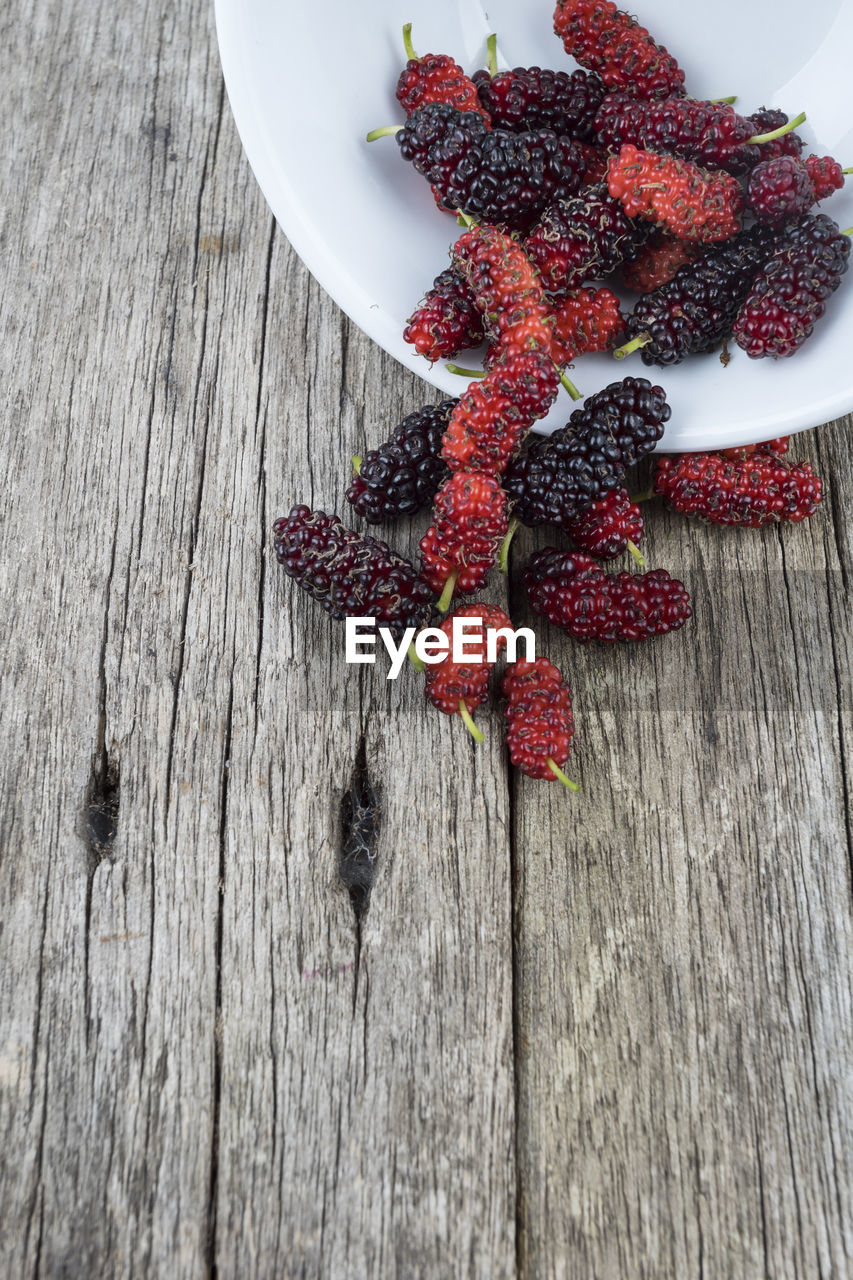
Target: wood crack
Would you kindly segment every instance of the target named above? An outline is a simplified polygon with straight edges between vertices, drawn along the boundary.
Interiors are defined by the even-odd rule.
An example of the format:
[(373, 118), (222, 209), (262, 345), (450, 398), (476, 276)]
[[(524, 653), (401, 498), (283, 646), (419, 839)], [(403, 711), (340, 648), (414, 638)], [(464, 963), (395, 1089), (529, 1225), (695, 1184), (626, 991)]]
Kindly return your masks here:
[(229, 692), (222, 765), (217, 896), (217, 910), (215, 928), (215, 1008), (213, 1034), (213, 1088), (207, 1231), (206, 1274), (213, 1280), (218, 1274), (216, 1250), (220, 1123), (222, 1084), (222, 971), (227, 834), (234, 699), (234, 683), (232, 670)]

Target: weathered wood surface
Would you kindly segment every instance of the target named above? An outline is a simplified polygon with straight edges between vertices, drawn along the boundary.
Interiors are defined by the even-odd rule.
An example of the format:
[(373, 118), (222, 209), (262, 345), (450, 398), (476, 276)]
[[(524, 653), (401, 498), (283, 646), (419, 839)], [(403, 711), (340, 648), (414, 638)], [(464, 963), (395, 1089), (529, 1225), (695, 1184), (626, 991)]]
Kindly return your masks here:
[[(423, 708), (417, 682), (344, 667), (341, 634), (267, 563), (269, 522), (296, 498), (339, 507), (346, 459), (420, 401), (422, 387), (362, 337), (314, 284), (271, 219), (242, 156), (223, 91), (207, 5), (101, 7), (44, 0), (4, 9), (3, 222), (3, 577), (5, 618), (0, 893), (0, 1269), (5, 1276), (130, 1276), (839, 1277), (852, 1274), (850, 725), (851, 421), (825, 428), (797, 444), (829, 479), (829, 499), (810, 525), (752, 535), (708, 531), (656, 515), (649, 557), (680, 572), (695, 594), (697, 623), (681, 637), (616, 654), (546, 638), (575, 688), (579, 798), (509, 775), (494, 712), (487, 744), (476, 753), (456, 726)], [(368, 910), (347, 889), (346, 796), (375, 790), (381, 805)]]

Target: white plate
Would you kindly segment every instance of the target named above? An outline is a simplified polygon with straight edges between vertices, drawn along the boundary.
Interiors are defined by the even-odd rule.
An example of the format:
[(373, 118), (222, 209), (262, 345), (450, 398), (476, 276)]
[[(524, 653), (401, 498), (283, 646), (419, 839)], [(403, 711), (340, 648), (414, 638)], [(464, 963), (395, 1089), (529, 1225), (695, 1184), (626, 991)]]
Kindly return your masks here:
[[(437, 213), (427, 184), (400, 156), (393, 137), (366, 143), (369, 129), (404, 118), (393, 93), (404, 60), (401, 27), (410, 20), (417, 52), (449, 52), (470, 72), (484, 64), (486, 36), (497, 31), (500, 68), (536, 64), (562, 69), (574, 67), (552, 30), (552, 0), (492, 0), (487, 10), (476, 0), (375, 0), (369, 5), (320, 0), (308, 4), (275, 0), (216, 0), (216, 20), (226, 85), (239, 133), (258, 181), (280, 225), (313, 274), (350, 317), (383, 348), (442, 392), (458, 395), (466, 383), (439, 363), (431, 367), (401, 340), (405, 320), (448, 259), (448, 250), (459, 231), (451, 217)], [(792, 0), (745, 4), (740, 0), (640, 0), (630, 6), (680, 61), (694, 96), (739, 95), (737, 107), (746, 114), (764, 105), (809, 113), (802, 131), (809, 148), (853, 165), (853, 116), (848, 65), (853, 42), (853, 0), (812, 0), (807, 9)], [(664, 385), (673, 411), (664, 442), (667, 449), (691, 450), (752, 442), (812, 427), (853, 409), (853, 366), (849, 338), (853, 313), (853, 273), (851, 269), (814, 336), (793, 359), (752, 361), (736, 348), (726, 369), (715, 354), (695, 357), (672, 369), (647, 368), (637, 356), (620, 363), (605, 355), (582, 357), (572, 377), (586, 395), (631, 372)], [(820, 206), (845, 228), (853, 222), (851, 180), (845, 189)], [(563, 392), (545, 425), (562, 426), (573, 406)]]

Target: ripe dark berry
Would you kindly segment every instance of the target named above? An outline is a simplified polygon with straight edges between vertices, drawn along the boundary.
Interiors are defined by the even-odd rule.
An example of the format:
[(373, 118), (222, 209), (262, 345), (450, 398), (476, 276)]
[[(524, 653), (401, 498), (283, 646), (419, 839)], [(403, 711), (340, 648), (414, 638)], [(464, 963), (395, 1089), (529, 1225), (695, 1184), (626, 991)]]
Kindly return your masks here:
[(411, 23), (403, 27), (404, 40), (409, 60), (399, 78), (396, 89), (397, 99), (408, 115), (428, 104), (435, 102), (448, 104), (463, 112), (469, 111), (481, 114), (488, 125), (490, 114), (482, 107), (476, 88), (464, 71), (450, 56), (438, 54), (428, 54), (419, 58), (410, 45)]
[(684, 514), (699, 516), (715, 524), (759, 527), (769, 523), (783, 521), (799, 522), (812, 515), (820, 502), (822, 490), (821, 480), (806, 463), (791, 464), (775, 456), (757, 453), (733, 459), (716, 454), (698, 453), (661, 457), (655, 476), (654, 491), (666, 498), (673, 507)]
[(802, 217), (815, 202), (814, 187), (808, 169), (800, 160), (790, 156), (781, 156), (759, 163), (750, 176), (747, 192), (747, 203), (758, 219), (768, 225), (775, 226)]
[(522, 580), (532, 609), (580, 641), (638, 641), (679, 629), (691, 616), (690, 597), (683, 584), (663, 570), (634, 574), (622, 572), (610, 576), (589, 555), (546, 548), (533, 556), (524, 571)]
[(848, 266), (851, 242), (828, 216), (819, 214), (807, 217), (780, 230), (772, 257), (756, 277), (732, 328), (737, 343), (753, 358), (791, 356), (810, 336), (816, 323), (825, 312), (827, 299), (837, 289)]
[(644, 523), (641, 507), (631, 501), (628, 491), (620, 487), (610, 491), (600, 500), (592, 504), (577, 518), (567, 523), (566, 530), (578, 548), (597, 559), (606, 560), (612, 559), (622, 554), (631, 547), (637, 555), (636, 547), (643, 537)]
[(638, 300), (625, 326), (631, 340), (616, 353), (623, 356), (640, 347), (643, 363), (662, 366), (678, 363), (688, 355), (709, 350), (730, 334), (739, 308), (755, 278), (773, 250), (774, 236), (767, 228), (755, 227), (723, 245), (711, 245), (697, 260), (681, 267), (671, 281)]
[(448, 359), (466, 348), (477, 346), (484, 338), (482, 317), (474, 302), (470, 289), (453, 270), (447, 269), (437, 276), (432, 287), (409, 320), (403, 334), (404, 340), (432, 362), (442, 358)]
[(760, 144), (752, 140), (759, 134), (751, 120), (739, 115), (729, 104), (674, 97), (660, 102), (642, 101), (625, 94), (610, 94), (603, 100), (596, 119), (596, 132), (599, 144), (611, 148), (618, 148), (627, 143), (647, 151), (677, 156), (711, 169), (723, 169), (732, 174), (745, 174), (762, 159)]
[[(758, 145), (761, 160), (771, 159), (781, 155), (799, 156), (804, 144), (800, 136), (795, 131), (789, 131), (770, 141)], [(777, 131), (789, 123), (789, 117), (781, 110), (763, 108), (747, 117), (756, 135), (763, 135)]]
[(582, 195), (552, 203), (525, 240), (525, 251), (536, 267), (545, 289), (556, 298), (580, 287), (584, 282), (606, 276), (639, 252), (648, 230), (644, 225), (632, 222), (619, 203), (602, 188), (586, 188)]
[(737, 233), (744, 205), (742, 192), (736, 178), (726, 172), (705, 170), (688, 161), (640, 150), (627, 143), (610, 162), (608, 170), (608, 188), (610, 195), (620, 200), (627, 215), (632, 218), (639, 217), (657, 223), (679, 238), (709, 242), (729, 239)]
[(521, 660), (508, 667), (502, 682), (502, 691), (507, 700), (505, 713), (508, 723), (506, 738), (512, 764), (530, 777), (548, 780), (558, 779), (571, 789), (579, 789), (561, 771), (569, 756), (574, 729), (570, 691), (557, 668), (545, 658), (540, 657), (533, 661)]
[[(425, 694), (428, 700), (443, 714), (460, 714), (477, 741), (482, 740), (482, 735), (469, 718), (477, 707), (488, 700), (489, 681), (494, 664), (487, 661), (487, 630), (512, 629), (512, 624), (505, 612), (493, 605), (474, 603), (457, 607), (439, 626), (452, 643), (453, 619), (471, 619), (470, 628), (465, 630), (465, 648), (471, 657), (459, 663), (453, 661), (450, 651), (441, 662), (427, 666)], [(506, 647), (506, 637), (498, 634), (496, 638), (496, 653)]]
[(472, 78), (479, 94), (479, 99), (495, 127), (517, 132), (549, 128), (559, 135), (581, 141), (591, 140), (597, 110), (606, 92), (605, 87), (597, 75), (580, 70), (569, 73), (534, 67), (501, 72), (492, 77), (487, 70), (478, 70)]
[(347, 499), (359, 515), (370, 523), (378, 523), (414, 513), (429, 505), (447, 474), (447, 468), (440, 458), (441, 440), (457, 399), (448, 399), (436, 405), (429, 405), (407, 416), (395, 429), (389, 440), (364, 455), (360, 468), (346, 492)]
[(641, 378), (626, 378), (589, 397), (582, 408), (574, 411), (567, 426), (534, 443), (508, 467), (503, 481), (515, 516), (531, 528), (548, 523), (565, 527), (607, 492), (620, 486), (626, 469), (652, 450), (661, 436), (671, 412), (662, 389)]
[(672, 280), (679, 268), (696, 259), (701, 251), (701, 246), (695, 242), (682, 240), (662, 232), (655, 232), (647, 241), (634, 261), (623, 265), (622, 277), (626, 287), (640, 293), (650, 293)]
[(611, 152), (607, 149), (584, 143), (577, 143), (585, 168), (583, 181), (585, 186), (597, 186), (606, 182), (607, 170)]
[(558, 0), (554, 15), (554, 30), (562, 40), (565, 49), (580, 65), (598, 73), (606, 85), (649, 100), (683, 94), (684, 74), (668, 51), (655, 43), (647, 30), (628, 14), (618, 9), (612, 0)]
[(546, 130), (517, 134), (495, 129), (488, 130), (481, 116), (471, 112), (461, 113), (443, 103), (432, 103), (414, 113), (396, 135), (401, 152), (432, 185), (437, 198), (445, 209), (464, 211), (479, 221), (504, 224), (516, 230), (526, 231), (551, 202), (577, 193), (586, 167), (574, 142)]
[(433, 608), (433, 595), (408, 561), (392, 552), (384, 542), (345, 528), (336, 517), (298, 504), (288, 515), (277, 520), (273, 527), (276, 555), (285, 572), (335, 619), (359, 616), (374, 618), (378, 625), (385, 625), (399, 638), (410, 625), (419, 629), (428, 624)]

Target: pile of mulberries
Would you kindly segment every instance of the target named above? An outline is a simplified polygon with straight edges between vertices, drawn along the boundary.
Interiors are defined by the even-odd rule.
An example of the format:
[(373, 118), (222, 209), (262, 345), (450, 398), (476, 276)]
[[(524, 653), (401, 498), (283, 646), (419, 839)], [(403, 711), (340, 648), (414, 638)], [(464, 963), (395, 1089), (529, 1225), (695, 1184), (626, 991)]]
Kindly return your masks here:
[[(388, 627), (423, 678), (426, 700), (441, 713), (461, 718), (476, 743), (484, 736), (473, 714), (502, 692), (509, 762), (527, 775), (578, 789), (565, 772), (575, 730), (571, 694), (564, 675), (548, 657), (518, 653), (508, 611), (478, 600), (457, 601), (482, 590), (493, 569), (515, 572), (516, 529), (550, 526), (565, 544), (536, 549), (517, 575), (528, 610), (577, 643), (656, 642), (686, 625), (694, 612), (687, 586), (665, 568), (646, 564), (646, 532), (655, 498), (680, 515), (726, 526), (759, 527), (804, 521), (820, 506), (823, 484), (808, 463), (789, 460), (787, 436), (715, 452), (667, 455), (665, 432), (671, 412), (663, 386), (629, 375), (583, 397), (565, 372), (594, 351), (664, 366), (734, 343), (750, 356), (791, 356), (810, 335), (847, 270), (850, 244), (831, 218), (812, 209), (843, 186), (846, 170), (832, 157), (807, 154), (797, 129), (803, 120), (766, 107), (743, 116), (730, 104), (690, 98), (678, 62), (640, 23), (609, 0), (557, 0), (553, 29), (581, 69), (497, 68), (494, 38), (488, 41), (488, 67), (469, 74), (447, 53), (415, 54), (407, 24), (396, 92), (406, 122), (374, 130), (368, 140), (395, 133), (400, 152), (429, 183), (437, 206), (461, 224), (445, 264), (408, 319), (403, 338), (431, 363), (485, 343), (482, 369), (449, 368), (469, 379), (456, 396), (406, 414), (385, 441), (355, 457), (345, 498), (367, 524), (391, 523), (432, 508), (417, 566), (367, 534), (347, 529), (335, 515), (299, 504), (273, 525), (275, 552), (286, 574), (335, 619), (368, 618)], [(561, 384), (580, 404), (554, 434), (529, 440), (529, 432), (553, 407)], [(650, 490), (642, 496), (628, 473), (655, 451)], [(628, 315), (612, 286), (617, 274), (638, 297)], [(449, 651), (459, 625), (468, 629), (464, 654)]]

